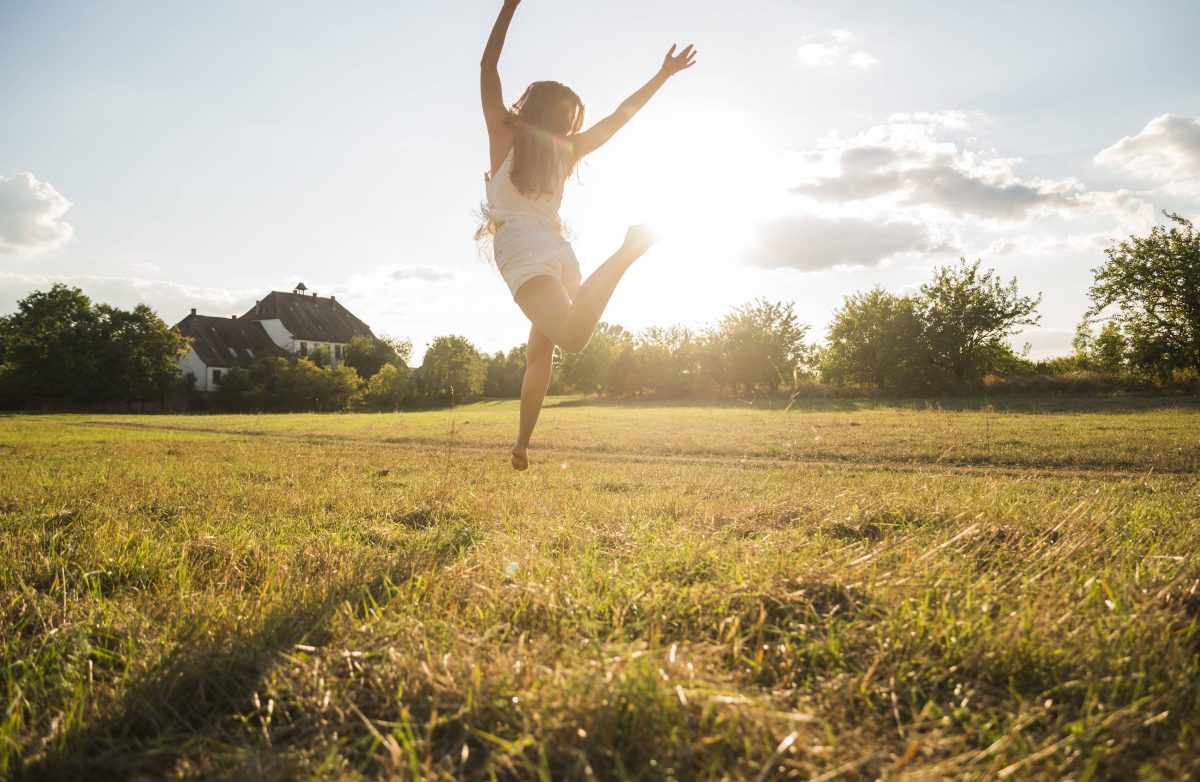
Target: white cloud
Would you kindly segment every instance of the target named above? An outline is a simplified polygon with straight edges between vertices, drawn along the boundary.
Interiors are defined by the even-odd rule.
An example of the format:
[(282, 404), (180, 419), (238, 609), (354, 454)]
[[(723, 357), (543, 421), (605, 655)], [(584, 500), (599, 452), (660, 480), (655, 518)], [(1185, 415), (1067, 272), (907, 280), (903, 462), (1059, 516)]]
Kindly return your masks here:
[(806, 37), (796, 51), (796, 61), (804, 67), (831, 68), (841, 65), (848, 65), (861, 69), (869, 68), (878, 63), (876, 58), (864, 51), (855, 49), (856, 37), (844, 30), (831, 30), (823, 35)]
[(957, 111), (933, 114), (898, 114), (846, 141), (834, 136), (823, 144), (814, 169), (826, 172), (794, 187), (792, 192), (821, 200), (841, 203), (885, 198), (904, 206), (929, 206), (956, 215), (970, 215), (1001, 220), (1021, 220), (1033, 212), (1077, 208), (1079, 185), (1072, 180), (1023, 179), (1013, 170), (1020, 158), (1002, 158), (989, 151), (970, 149), (944, 137), (945, 131), (966, 129), (979, 116)]
[(0, 312), (9, 312), (15, 308), (15, 303), (35, 290), (48, 290), (55, 282), (79, 288), (94, 301), (128, 309), (143, 303), (154, 309), (164, 321), (172, 325), (187, 314), (191, 308), (197, 308), (202, 314), (219, 315), (240, 315), (264, 295), (266, 289), (242, 290), (190, 286), (166, 281), (122, 276), (0, 273)]
[(947, 110), (934, 112), (919, 111), (915, 112), (897, 112), (888, 116), (886, 123), (895, 134), (900, 134), (907, 130), (919, 136), (927, 136), (930, 130), (963, 130), (975, 125), (985, 124), (990, 121), (986, 114), (978, 111)]
[(160, 267), (152, 263), (146, 262), (132, 262), (127, 265), (127, 269), (132, 272), (144, 274), (149, 273), (156, 273), (161, 271)]
[[(0, 315), (14, 311), (16, 302), (36, 290), (47, 290), (56, 282), (79, 288), (93, 300), (128, 309), (142, 302), (152, 307), (166, 323), (174, 325), (194, 307), (201, 314), (220, 316), (241, 315), (272, 290), (291, 291), (298, 280), (305, 279), (310, 289), (322, 296), (336, 295), (337, 300), (372, 327), (376, 334), (409, 337), (416, 343), (418, 357), (432, 336), (449, 333), (488, 334), (480, 329), (495, 328), (487, 313), (496, 291), (504, 285), (497, 276), (492, 286), (471, 286), (477, 274), (465, 269), (446, 270), (433, 282), (398, 280), (392, 275), (411, 267), (389, 264), (345, 277), (330, 285), (295, 273), (279, 280), (235, 288), (198, 287), (134, 276), (31, 274), (0, 271)], [(442, 280), (455, 279), (455, 290), (447, 292)], [(452, 295), (454, 306), (446, 304)]]
[(1026, 176), (1020, 172), (1020, 158), (1003, 156), (981, 144), (975, 134), (991, 120), (976, 112), (896, 113), (881, 123), (847, 138), (834, 133), (821, 140), (815, 149), (795, 151), (788, 158), (795, 182), (790, 191), (799, 197), (787, 208), (793, 215), (768, 223), (746, 262), (761, 266), (804, 271), (879, 264), (895, 255), (922, 254), (927, 261), (954, 255), (987, 258), (1002, 256), (1047, 261), (1075, 256), (1099, 256), (1114, 240), (1146, 231), (1155, 221), (1154, 209), (1143, 194), (1127, 190), (1090, 190), (1074, 178), (1049, 179)]
[(747, 258), (752, 265), (768, 268), (791, 268), (803, 271), (814, 271), (837, 267), (873, 266), (892, 256), (904, 253), (933, 251), (941, 248), (941, 243), (934, 241), (927, 226), (909, 222), (869, 220), (855, 217), (826, 217), (810, 214), (777, 217), (760, 229), (756, 250)]
[[(422, 344), (437, 334), (453, 333), (457, 329), (462, 330), (463, 317), (471, 317), (487, 308), (476, 297), (481, 293), (479, 286), (470, 285), (476, 276), (472, 270), (417, 264), (389, 264), (375, 267), (322, 283), (320, 279), (306, 281), (310, 289), (324, 296), (332, 294), (352, 312), (371, 326), (376, 334), (402, 336), (413, 339), (419, 356)], [(488, 302), (494, 297), (495, 287), (483, 287)], [(289, 277), (292, 281), (302, 277)], [(496, 285), (503, 285), (497, 278)]]
[(38, 180), (32, 173), (22, 172), (9, 176), (0, 175), (0, 253), (23, 255), (37, 255), (61, 246), (73, 236), (73, 227), (59, 220), (72, 205), (48, 183)]
[(395, 267), (390, 269), (389, 276), (392, 280), (405, 281), (414, 280), (426, 282), (439, 282), (453, 280), (457, 276), (454, 270), (418, 264)]
[(1125, 137), (1096, 155), (1094, 160), (1099, 164), (1120, 169), (1136, 176), (1166, 184), (1179, 183), (1188, 180), (1200, 180), (1200, 117), (1189, 118), (1171, 114), (1164, 114), (1152, 120), (1137, 135)]
[(863, 51), (857, 51), (849, 58), (848, 63), (853, 66), (862, 69), (867, 69), (878, 63), (877, 59)]

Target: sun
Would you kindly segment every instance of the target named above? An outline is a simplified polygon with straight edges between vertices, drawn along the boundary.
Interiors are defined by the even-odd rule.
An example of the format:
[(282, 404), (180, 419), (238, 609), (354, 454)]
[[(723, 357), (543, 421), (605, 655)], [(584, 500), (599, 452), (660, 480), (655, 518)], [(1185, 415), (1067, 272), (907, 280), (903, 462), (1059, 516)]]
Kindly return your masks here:
[(577, 185), (569, 189), (564, 210), (585, 275), (612, 254), (629, 224), (650, 223), (659, 235), (659, 243), (616, 297), (606, 317), (633, 328), (677, 322), (697, 311), (721, 312), (731, 301), (749, 298), (756, 279), (744, 262), (756, 246), (760, 224), (793, 208), (784, 156), (751, 115), (731, 111), (697, 110), (655, 116), (651, 111), (637, 117), (611, 145), (584, 162)]
[(759, 223), (779, 211), (786, 189), (779, 183), (778, 158), (750, 116), (732, 111), (696, 110), (668, 119), (637, 117), (637, 130), (602, 158), (603, 174), (589, 184), (587, 171), (583, 176), (586, 204), (579, 204), (576, 221), (613, 231), (632, 222), (647, 222), (654, 226), (665, 250), (730, 258), (749, 247)]

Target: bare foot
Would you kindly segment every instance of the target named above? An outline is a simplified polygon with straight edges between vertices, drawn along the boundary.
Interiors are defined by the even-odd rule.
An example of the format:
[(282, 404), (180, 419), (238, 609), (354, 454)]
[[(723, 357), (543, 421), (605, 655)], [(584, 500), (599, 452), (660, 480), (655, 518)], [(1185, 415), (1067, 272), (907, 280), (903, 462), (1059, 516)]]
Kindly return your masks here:
[(527, 469), (529, 465), (527, 449), (519, 448), (514, 445), (511, 451), (511, 463), (514, 470), (523, 471)]

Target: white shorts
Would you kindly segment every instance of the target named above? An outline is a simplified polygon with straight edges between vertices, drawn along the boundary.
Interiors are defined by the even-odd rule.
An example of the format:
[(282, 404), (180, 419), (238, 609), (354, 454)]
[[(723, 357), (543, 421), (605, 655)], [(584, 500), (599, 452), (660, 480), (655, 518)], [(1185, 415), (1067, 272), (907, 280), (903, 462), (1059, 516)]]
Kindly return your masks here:
[(531, 219), (514, 218), (504, 222), (497, 231), (493, 240), (493, 253), (499, 270), (514, 297), (522, 285), (534, 277), (547, 275), (567, 284), (581, 281), (581, 272), (577, 258), (568, 240), (558, 231), (549, 229), (543, 222)]

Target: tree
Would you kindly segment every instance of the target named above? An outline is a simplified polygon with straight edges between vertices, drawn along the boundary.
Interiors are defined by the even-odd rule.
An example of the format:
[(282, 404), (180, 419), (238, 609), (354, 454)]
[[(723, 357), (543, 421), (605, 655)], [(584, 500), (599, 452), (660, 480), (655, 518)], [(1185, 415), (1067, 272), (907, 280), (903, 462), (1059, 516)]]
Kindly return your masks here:
[(594, 332), (591, 339), (582, 351), (564, 354), (561, 364), (561, 377), (566, 386), (578, 393), (591, 394), (608, 390), (611, 366), (626, 346), (632, 344), (632, 335), (621, 326), (600, 322)]
[(420, 371), (420, 383), (424, 394), (430, 401), (455, 404), (480, 396), (483, 391), (486, 374), (486, 363), (473, 344), (463, 337), (455, 335), (436, 337), (427, 349)]
[(96, 341), (96, 315), (90, 299), (79, 289), (55, 283), (49, 291), (34, 291), (18, 303), (16, 312), (0, 319), (0, 348), (10, 395), (23, 404), (39, 399), (55, 402), (89, 401), (96, 386), (99, 359)]
[(165, 323), (147, 305), (139, 304), (130, 312), (101, 304), (96, 307), (95, 340), (101, 370), (96, 380), (95, 392), (106, 400), (129, 402), (165, 401), (168, 392), (178, 380), (179, 358), (187, 349), (187, 339)]
[(641, 373), (645, 390), (657, 396), (665, 398), (680, 398), (693, 396), (698, 390), (700, 371), (700, 355), (698, 339), (688, 327), (676, 325), (669, 327), (650, 327), (641, 332), (636, 339), (637, 352), (641, 361)]
[(315, 411), (322, 412), (342, 410), (346, 408), (351, 398), (361, 385), (361, 380), (353, 368), (343, 366), (335, 367), (321, 366), (306, 358), (293, 361), (280, 358), (263, 362), (273, 370), (273, 388), (267, 387), (266, 404), (271, 408), (287, 411)]
[(922, 286), (915, 303), (916, 311), (922, 322), (922, 337), (925, 348), (927, 381), (935, 387), (962, 389), (981, 382), (984, 374), (1011, 361), (1015, 356), (1005, 340), (1021, 326), (1037, 324), (1041, 317), (1035, 314), (1042, 297), (1020, 297), (1015, 277), (1005, 286), (991, 269), (980, 273), (981, 262), (967, 263), (963, 258), (959, 265), (936, 268), (933, 281)]
[(332, 366), (332, 353), (329, 347), (324, 345), (315, 345), (307, 350), (304, 358), (320, 368), (326, 368)]
[(1093, 304), (1086, 317), (1094, 320), (1111, 308), (1116, 308), (1112, 317), (1128, 344), (1128, 359), (1133, 366), (1166, 376), (1174, 369), (1191, 368), (1200, 373), (1200, 238), (1191, 222), (1173, 213), (1163, 212), (1175, 225), (1168, 229), (1156, 225), (1146, 237), (1133, 236), (1106, 249), (1107, 262), (1093, 271), (1095, 278), (1089, 294)]
[(606, 393), (611, 396), (622, 397), (630, 397), (639, 395), (646, 385), (645, 365), (641, 351), (637, 350), (633, 343), (627, 343), (609, 365), (605, 385)]
[(727, 383), (732, 386), (738, 395), (759, 389), (773, 394), (782, 383), (790, 383), (796, 370), (804, 364), (810, 353), (804, 341), (809, 327), (799, 322), (792, 303), (774, 303), (761, 299), (738, 308), (720, 321), (717, 333), (724, 356)]
[(1127, 368), (1126, 355), (1128, 351), (1128, 344), (1116, 321), (1107, 321), (1100, 329), (1098, 333), (1093, 332), (1090, 322), (1086, 318), (1077, 327), (1073, 342), (1074, 354), (1067, 359), (1066, 363), (1076, 369), (1086, 369), (1114, 373), (1121, 372)]
[(338, 411), (347, 409), (363, 385), (363, 381), (352, 367), (343, 364), (337, 366), (325, 368), (319, 390), (316, 409), (320, 411)]
[(187, 341), (162, 321), (149, 307), (140, 304), (130, 312), (103, 304), (96, 305), (79, 289), (56, 284), (48, 292), (35, 291), (18, 303), (17, 313), (0, 319), (0, 361), (4, 366), (5, 397), (12, 403), (23, 406), (37, 400), (55, 403), (109, 401), (133, 402), (162, 401), (176, 382), (179, 356), (186, 350)]
[(264, 394), (249, 369), (241, 368), (233, 368), (223, 374), (213, 394), (213, 402), (217, 408), (230, 411), (244, 411), (269, 409), (264, 405)]
[(235, 410), (258, 410), (282, 412), (316, 411), (321, 412), (345, 410), (362, 386), (362, 382), (353, 368), (345, 366), (322, 367), (307, 358), (291, 359), (274, 357), (257, 360), (246, 369), (234, 369), (226, 373), (218, 386), (214, 400), (220, 408)]
[(413, 345), (410, 339), (385, 336), (379, 339), (391, 349), (399, 361), (398, 366), (408, 367), (412, 359)]
[(495, 398), (519, 398), (527, 361), (526, 354), (526, 345), (522, 344), (511, 349), (507, 354), (499, 351), (488, 359), (484, 391), (484, 396)]
[(906, 296), (901, 297), (877, 287), (868, 292), (848, 296), (828, 327), (825, 349), (822, 353), (821, 372), (825, 381), (839, 385), (866, 386), (888, 391), (909, 391), (919, 384), (922, 364), (921, 355), (923, 350), (922, 327), (913, 298)]
[(367, 381), (360, 399), (360, 406), (370, 409), (394, 411), (402, 407), (411, 395), (411, 372), (406, 368), (389, 363), (385, 365)]
[(406, 368), (411, 356), (412, 346), (410, 341), (406, 340), (383, 339), (370, 337), (365, 335), (359, 335), (352, 338), (345, 351), (345, 363), (355, 369), (362, 378), (370, 379), (386, 365), (393, 365)]

